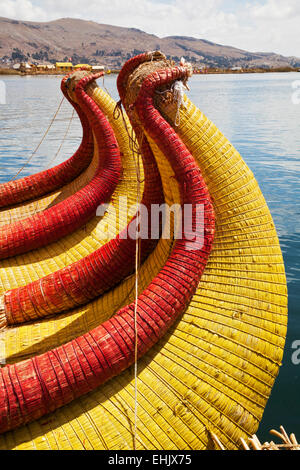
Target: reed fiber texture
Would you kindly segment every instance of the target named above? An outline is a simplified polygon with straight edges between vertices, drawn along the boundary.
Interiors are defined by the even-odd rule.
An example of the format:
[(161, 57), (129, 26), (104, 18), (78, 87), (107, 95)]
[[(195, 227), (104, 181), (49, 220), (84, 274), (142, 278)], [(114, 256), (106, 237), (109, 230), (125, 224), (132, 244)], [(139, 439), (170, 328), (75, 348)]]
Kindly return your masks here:
[(82, 226), (92, 218), (100, 204), (108, 201), (119, 180), (121, 169), (120, 157), (118, 145), (110, 126), (104, 115), (84, 91), (84, 87), (97, 76), (90, 75), (82, 79), (76, 86), (76, 95), (83, 109), (89, 120), (99, 147), (103, 153), (99, 162), (99, 166), (96, 174), (89, 184), (66, 200), (41, 213), (0, 228), (0, 259), (6, 258), (30, 251), (46, 245), (63, 237)]
[[(214, 246), (198, 288), (181, 320), (176, 323), (165, 337), (139, 360), (138, 391), (139, 410), (137, 436), (139, 449), (200, 449), (215, 448), (209, 431), (216, 432), (229, 449), (237, 449), (240, 436), (250, 436), (256, 431), (280, 365), (285, 338), (287, 317), (286, 298), (286, 283), (282, 258), (274, 225), (265, 202), (253, 175), (240, 156), (215, 126), (186, 98), (186, 107), (180, 107), (180, 125), (175, 129), (199, 164), (213, 200), (216, 217), (216, 232)], [(45, 417), (17, 430), (7, 433), (0, 438), (0, 448), (36, 449), (130, 449), (133, 445), (134, 385), (133, 372), (129, 369), (91, 393)], [(134, 297), (133, 288), (134, 282), (131, 278), (87, 307), (53, 321), (48, 320), (36, 325), (28, 325), (15, 329), (5, 337), (8, 360), (15, 362), (24, 357), (40, 353), (66, 341), (106, 320), (108, 316), (130, 297)], [(141, 286), (147, 285), (147, 278), (164, 264), (172, 245), (172, 240), (162, 240), (141, 269)], [(165, 194), (176, 188), (176, 182), (165, 159), (152, 139), (148, 136), (161, 172)], [(176, 104), (168, 105), (164, 101), (159, 108), (174, 126), (177, 109)], [(175, 198), (166, 198), (171, 203)]]
[[(128, 207), (136, 204), (137, 188), (134, 159), (131, 154), (129, 137), (125, 128), (122, 118), (115, 119), (113, 114), (116, 103), (102, 90), (98, 88), (92, 91), (93, 98), (103, 111), (110, 121), (116, 135), (122, 153), (123, 169), (122, 177), (114, 193), (103, 217), (95, 217), (85, 226), (60, 240), (48, 246), (14, 258), (2, 261), (0, 268), (0, 293), (3, 294), (7, 291), (30, 283), (46, 276), (87, 256), (116, 236), (112, 228), (115, 224), (117, 233), (123, 230), (130, 221), (130, 216), (127, 212), (123, 198), (127, 198)], [(88, 171), (84, 177), (88, 182), (94, 175), (98, 166), (98, 150), (96, 145), (93, 161)], [(77, 183), (73, 182), (73, 192), (77, 191)], [(128, 130), (132, 129), (126, 118)], [(143, 167), (139, 170), (143, 179)], [(143, 193), (143, 182), (140, 187)]]
[[(124, 278), (133, 272), (135, 259), (136, 241), (130, 234), (135, 227), (136, 221), (135, 215), (127, 227), (113, 239), (89, 255), (70, 265), (45, 277), (27, 285), (13, 290), (7, 291), (0, 302), (3, 306), (4, 317), (6, 325), (11, 325), (41, 318), (49, 315), (66, 311), (88, 302), (110, 289)], [(145, 180), (143, 197), (141, 202), (150, 214), (151, 212), (151, 205), (161, 205), (164, 201), (161, 180), (154, 157), (149, 147), (144, 145), (143, 155), (144, 174)], [(141, 263), (157, 244), (157, 239), (151, 239), (152, 226), (150, 216), (144, 221), (142, 214), (140, 223), (147, 227), (148, 238), (141, 240), (141, 250), (140, 257)]]
[[(0, 405), (0, 420), (2, 432), (20, 426), (62, 406), (77, 397), (88, 392), (131, 365), (134, 360), (134, 336), (133, 319), (134, 305), (130, 305), (121, 310), (108, 321), (81, 337), (52, 351), (12, 366), (6, 366), (1, 371), (1, 379), (0, 394), (3, 394), (2, 407)], [(214, 231), (214, 218), (207, 190), (203, 183), (199, 169), (194, 165), (192, 158), (173, 131), (173, 146), (168, 152), (168, 158), (175, 168), (175, 174), (182, 188), (183, 202), (196, 204), (202, 202), (205, 206), (205, 239), (203, 248), (195, 244), (193, 249), (187, 250), (187, 240), (184, 236), (175, 243), (175, 247), (165, 266), (139, 298), (138, 313), (138, 323), (141, 328), (139, 333), (138, 356), (142, 356), (154, 344), (161, 338), (183, 310), (196, 287), (209, 255)], [(161, 147), (167, 147), (169, 135), (173, 130), (161, 117), (159, 125), (155, 119), (158, 115), (151, 103), (156, 81), (150, 94), (145, 81), (145, 94), (140, 94), (141, 110), (145, 101), (148, 97), (149, 107), (145, 122), (150, 129), (154, 127), (162, 140)], [(171, 76), (167, 75), (161, 79), (167, 82), (173, 79), (174, 72)], [(171, 284), (166, 278), (173, 273), (175, 284)], [(178, 70), (178, 76), (184, 75), (185, 70)], [(192, 216), (194, 220), (196, 210), (194, 205)]]

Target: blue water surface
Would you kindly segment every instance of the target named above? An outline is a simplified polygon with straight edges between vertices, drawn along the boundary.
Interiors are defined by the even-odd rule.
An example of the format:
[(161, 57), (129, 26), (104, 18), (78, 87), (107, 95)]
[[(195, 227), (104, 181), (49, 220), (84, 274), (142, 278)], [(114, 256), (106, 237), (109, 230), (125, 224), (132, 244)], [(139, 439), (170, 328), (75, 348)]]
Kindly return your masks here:
[[(300, 73), (220, 75), (198, 75), (191, 78), (189, 96), (200, 108), (222, 131), (237, 148), (255, 175), (268, 204), (275, 222), (284, 257), (288, 282), (289, 300), (289, 325), (283, 364), (266, 409), (258, 434), (262, 440), (269, 440), (268, 430), (283, 424), (289, 432), (295, 432), (300, 439), (300, 406), (299, 402), (300, 382), (300, 366), (292, 363), (293, 343), (300, 338), (300, 224), (299, 220), (300, 208), (299, 179), (300, 173), (300, 105), (293, 104), (293, 82), (300, 80)], [(1, 76), (6, 86), (6, 105), (0, 105), (0, 183), (10, 180), (29, 159), (29, 162), (20, 176), (24, 176), (60, 162), (71, 156), (81, 141), (81, 125), (74, 115), (70, 125), (70, 131), (61, 150), (53, 163), (53, 158), (59, 148), (72, 115), (70, 104), (64, 101), (57, 117), (46, 138), (36, 153), (32, 156), (33, 152), (47, 128), (61, 100), (60, 83), (62, 77), (48, 76)], [(115, 82), (116, 76), (106, 76), (104, 84), (114, 98), (118, 98)], [(98, 85), (104, 85), (101, 78)]]

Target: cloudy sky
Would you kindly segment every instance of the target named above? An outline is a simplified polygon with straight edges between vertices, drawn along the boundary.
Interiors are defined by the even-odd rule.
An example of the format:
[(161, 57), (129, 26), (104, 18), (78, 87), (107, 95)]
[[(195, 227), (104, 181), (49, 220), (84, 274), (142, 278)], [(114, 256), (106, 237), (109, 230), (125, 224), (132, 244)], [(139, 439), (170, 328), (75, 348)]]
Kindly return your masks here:
[(0, 16), (18, 19), (36, 21), (48, 21), (64, 17), (72, 17), (91, 20), (101, 23), (138, 28), (142, 30), (162, 37), (170, 35), (181, 35), (198, 37), (222, 44), (230, 45), (251, 51), (277, 52), (286, 55), (294, 55), (300, 57), (300, 0), (146, 0), (0, 0)]

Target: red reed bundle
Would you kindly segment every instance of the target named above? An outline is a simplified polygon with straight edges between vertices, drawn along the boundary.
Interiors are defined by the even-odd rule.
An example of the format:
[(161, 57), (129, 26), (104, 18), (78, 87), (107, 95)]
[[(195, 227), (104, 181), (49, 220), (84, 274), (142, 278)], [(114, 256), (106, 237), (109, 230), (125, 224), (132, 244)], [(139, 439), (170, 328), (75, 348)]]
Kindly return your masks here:
[(61, 90), (66, 98), (75, 109), (80, 119), (83, 130), (83, 134), (82, 141), (78, 149), (73, 156), (64, 162), (50, 169), (23, 178), (15, 181), (10, 181), (0, 185), (0, 208), (18, 204), (25, 201), (31, 200), (49, 193), (58, 189), (64, 185), (74, 180), (81, 172), (85, 170), (90, 163), (93, 155), (93, 138), (89, 123), (87, 118), (80, 108), (80, 106), (69, 98), (66, 87), (66, 82), (69, 76), (68, 74), (62, 81), (61, 86)]
[(0, 259), (6, 258), (30, 251), (49, 244), (67, 235), (85, 224), (96, 212), (97, 207), (109, 199), (117, 184), (121, 173), (121, 165), (119, 148), (111, 127), (106, 118), (95, 103), (87, 94), (84, 89), (91, 81), (104, 74), (88, 75), (77, 83), (75, 92), (79, 103), (83, 111), (86, 115), (93, 130), (101, 158), (94, 178), (82, 189), (60, 203), (38, 214), (0, 228)]
[[(111, 288), (131, 273), (134, 268), (136, 241), (129, 236), (129, 225), (117, 237), (83, 259), (45, 277), (25, 286), (6, 292), (2, 301), (7, 324), (11, 325), (43, 317), (71, 309), (88, 302)], [(149, 148), (144, 145), (143, 156), (145, 183), (142, 202), (150, 214), (152, 204), (161, 204), (163, 200), (163, 194), (160, 176), (152, 153)], [(141, 240), (141, 262), (153, 249), (158, 241), (150, 238)], [(147, 218), (148, 234), (151, 234), (151, 219)], [(135, 225), (136, 215), (129, 223)]]
[[(39, 356), (14, 365), (9, 365), (0, 370), (0, 428), (2, 432), (24, 424), (56, 409), (98, 386), (110, 378), (118, 374), (133, 363), (135, 359), (135, 337), (134, 322), (135, 302), (122, 309), (109, 320), (90, 332), (60, 347)], [(174, 131), (153, 106), (153, 95), (156, 87), (181, 79), (185, 79), (188, 71), (183, 68), (174, 68), (151, 74), (144, 82), (136, 102), (136, 108), (143, 126), (164, 153), (172, 166), (181, 189), (182, 204), (192, 204), (192, 218), (195, 222), (197, 204), (203, 204), (205, 225), (204, 245), (201, 249), (196, 243), (194, 249), (188, 249), (186, 245), (191, 243), (184, 234), (175, 244), (173, 251), (165, 265), (138, 299), (136, 318), (138, 329), (138, 357), (142, 356), (160, 339), (183, 312), (195, 291), (211, 250), (214, 234), (214, 215), (211, 201), (200, 171), (193, 158)]]

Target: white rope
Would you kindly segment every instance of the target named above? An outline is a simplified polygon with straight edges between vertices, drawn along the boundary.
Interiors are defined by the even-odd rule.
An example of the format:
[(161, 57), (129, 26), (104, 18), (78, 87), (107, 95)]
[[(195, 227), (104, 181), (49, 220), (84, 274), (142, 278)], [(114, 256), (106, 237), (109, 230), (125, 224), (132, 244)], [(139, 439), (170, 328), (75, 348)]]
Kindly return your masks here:
[(46, 137), (52, 125), (56, 118), (64, 100), (64, 96), (61, 100), (55, 113), (51, 120), (51, 121), (43, 136), (38, 144), (28, 159), (24, 164), (19, 170), (9, 181), (12, 181), (16, 179), (24, 169), (30, 162), (37, 151)]
[[(48, 170), (50, 166), (53, 165), (53, 164), (57, 158), (62, 148), (65, 141), (70, 130), (71, 124), (74, 117), (75, 111), (73, 108), (72, 112), (67, 128), (61, 142), (59, 147), (54, 156), (46, 165), (46, 166), (42, 168), (42, 171)], [(33, 212), (35, 215), (38, 211), (40, 202), (40, 199), (37, 199), (36, 202)]]
[(46, 165), (44, 168), (46, 171), (52, 165), (58, 156), (62, 148), (65, 141), (70, 130), (71, 124), (73, 120), (75, 114), (75, 110), (73, 108), (71, 116), (69, 119), (68, 125), (66, 130), (59, 147), (54, 156)]
[(140, 169), (139, 152), (137, 155), (136, 169), (137, 179), (137, 197), (136, 224), (136, 239), (135, 262), (135, 298), (134, 321), (134, 337), (135, 335), (134, 344), (134, 385), (135, 391), (134, 398), (135, 402), (134, 411), (134, 450), (137, 450), (137, 432), (138, 410), (138, 340), (137, 317), (138, 302), (139, 288), (139, 275), (140, 253), (140, 238), (138, 235), (137, 237), (139, 224), (141, 223), (139, 210), (140, 198)]
[(132, 153), (135, 166), (137, 184), (136, 207), (136, 218), (135, 231), (136, 235), (135, 264), (135, 295), (134, 318), (134, 421), (133, 444), (134, 450), (137, 450), (137, 440), (141, 441), (137, 434), (138, 410), (138, 340), (137, 317), (139, 286), (139, 276), (140, 254), (140, 237), (137, 236), (138, 232), (138, 227), (141, 222), (139, 210), (141, 192), (141, 188), (140, 161), (140, 149), (142, 146), (142, 141), (140, 142), (138, 147), (136, 136), (134, 138), (134, 132), (132, 127), (130, 135), (130, 133), (125, 120), (121, 105), (114, 110), (118, 109), (119, 113), (115, 115), (115, 119), (117, 119), (121, 116), (128, 136), (130, 149)]

